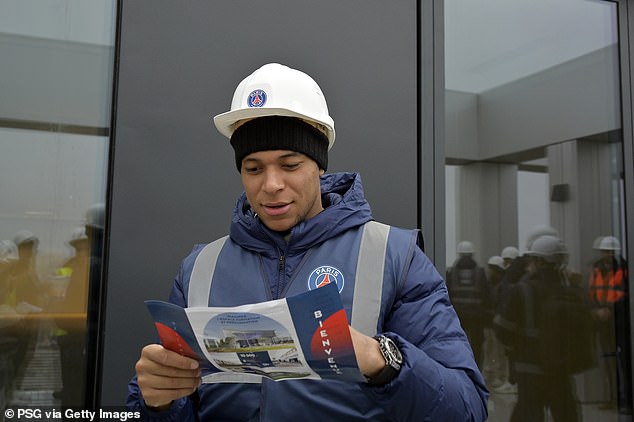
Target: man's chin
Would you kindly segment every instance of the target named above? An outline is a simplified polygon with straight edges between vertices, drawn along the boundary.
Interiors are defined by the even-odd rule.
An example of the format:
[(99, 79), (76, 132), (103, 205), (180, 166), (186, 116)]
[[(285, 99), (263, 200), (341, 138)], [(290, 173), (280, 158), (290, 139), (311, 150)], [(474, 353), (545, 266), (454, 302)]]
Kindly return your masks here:
[(280, 220), (272, 219), (262, 219), (263, 223), (271, 230), (278, 232), (283, 232), (281, 233), (289, 232), (295, 224), (291, 221), (286, 219), (278, 219)]

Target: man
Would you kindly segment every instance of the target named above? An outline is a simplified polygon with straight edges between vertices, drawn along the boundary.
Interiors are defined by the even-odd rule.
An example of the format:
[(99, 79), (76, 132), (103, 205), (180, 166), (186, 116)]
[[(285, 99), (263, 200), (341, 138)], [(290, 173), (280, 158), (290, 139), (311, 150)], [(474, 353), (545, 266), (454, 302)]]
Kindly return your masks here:
[[(183, 307), (200, 298), (191, 292), (208, 290), (208, 306), (234, 306), (291, 296), (319, 286), (323, 281), (314, 276), (320, 268), (331, 267), (339, 276), (328, 280), (337, 283), (351, 327), (350, 331), (359, 369), (369, 380), (363, 383), (317, 380), (272, 381), (264, 378), (259, 384), (202, 383), (197, 362), (153, 344), (144, 347), (136, 366), (137, 377), (129, 384), (128, 406), (142, 412), (144, 420), (334, 421), (485, 420), (487, 391), (441, 278), (418, 246), (421, 233), (372, 223), (371, 209), (364, 197), (360, 177), (354, 173), (326, 174), (329, 150), (335, 139), (334, 125), (320, 87), (308, 75), (278, 64), (265, 65), (243, 80), (236, 89), (230, 111), (214, 118), (217, 129), (230, 139), (245, 190), (235, 207), (229, 236), (219, 252), (211, 280), (190, 277), (201, 250), (199, 246), (186, 258), (176, 279), (170, 300)], [(363, 241), (364, 234), (374, 239), (379, 226), (387, 237), (380, 248)], [(378, 262), (380, 271), (359, 277)], [(393, 347), (393, 353), (383, 353), (380, 345)], [(378, 250), (380, 259), (367, 259)]]
[(461, 241), (457, 246), (458, 257), (453, 264), (447, 271), (447, 284), (449, 295), (471, 344), (478, 366), (483, 364), (484, 329), (488, 322), (488, 315), (490, 299), (488, 284), (484, 270), (474, 259), (475, 248), (471, 241)]
[(524, 275), (517, 283), (513, 284), (509, 294), (509, 302), (502, 315), (495, 321), (501, 329), (510, 331), (503, 339), (513, 339), (508, 344), (513, 352), (513, 373), (518, 385), (518, 397), (510, 421), (545, 421), (545, 409), (549, 410), (555, 421), (581, 421), (581, 411), (576, 395), (576, 388), (573, 375), (592, 367), (594, 351), (589, 308), (584, 299), (582, 291), (567, 280), (565, 268), (568, 256), (567, 248), (560, 238), (552, 235), (543, 235), (533, 240), (525, 255), (529, 257), (533, 271)]
[(589, 292), (598, 333), (598, 337), (610, 391), (610, 402), (607, 406), (617, 405), (621, 413), (630, 414), (632, 410), (630, 370), (631, 363), (629, 358), (630, 344), (629, 326), (628, 270), (627, 262), (620, 256), (621, 244), (615, 236), (604, 236), (598, 239), (593, 248), (599, 252), (599, 257), (594, 263), (589, 278)]
[(70, 280), (63, 299), (56, 303), (54, 310), (61, 316), (55, 320), (62, 333), (57, 337), (61, 356), (63, 389), (55, 394), (61, 401), (61, 406), (67, 408), (78, 408), (85, 402), (86, 386), (84, 375), (87, 371), (86, 350), (86, 339), (91, 337), (87, 330), (86, 312), (88, 307), (90, 286), (98, 286), (101, 266), (101, 246), (103, 242), (103, 232), (105, 220), (105, 211), (104, 204), (98, 203), (91, 206), (86, 212), (84, 225), (75, 229), (69, 243), (75, 250), (75, 255), (63, 264), (63, 268), (70, 273)]
[(493, 321), (496, 313), (499, 297), (500, 283), (505, 273), (504, 259), (500, 256), (495, 255), (489, 258), (487, 262), (487, 279), (489, 286), (489, 290), (490, 298), (488, 302), (487, 311), (486, 324), (484, 333), (485, 339), (483, 349), (483, 353), (484, 361), (482, 365), (482, 371), (489, 387), (497, 390), (508, 382), (508, 372), (507, 361), (504, 347), (496, 336), (493, 326)]

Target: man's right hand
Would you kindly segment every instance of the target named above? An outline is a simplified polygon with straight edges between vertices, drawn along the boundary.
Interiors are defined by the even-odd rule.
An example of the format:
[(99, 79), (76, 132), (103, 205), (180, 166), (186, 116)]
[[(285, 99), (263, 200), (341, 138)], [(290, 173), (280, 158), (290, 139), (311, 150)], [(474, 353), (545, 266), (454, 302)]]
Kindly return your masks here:
[(166, 349), (162, 346), (157, 344), (149, 344), (142, 349), (141, 356), (135, 366), (138, 384), (143, 396), (146, 405), (156, 410), (164, 410), (168, 408), (172, 401), (193, 393), (201, 383), (201, 373), (197, 361)]

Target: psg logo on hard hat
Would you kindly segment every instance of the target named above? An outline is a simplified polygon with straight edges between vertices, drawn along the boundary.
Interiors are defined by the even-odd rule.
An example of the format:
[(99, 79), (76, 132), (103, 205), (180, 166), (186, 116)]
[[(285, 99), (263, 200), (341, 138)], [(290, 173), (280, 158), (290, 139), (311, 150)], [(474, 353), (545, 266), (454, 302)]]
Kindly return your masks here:
[(265, 104), (267, 99), (267, 95), (265, 91), (259, 89), (251, 92), (248, 97), (247, 102), (249, 107), (261, 107)]
[(336, 268), (329, 266), (320, 266), (312, 271), (308, 278), (308, 290), (314, 290), (324, 286), (331, 283), (336, 283), (340, 294), (342, 292), (344, 285), (344, 277), (340, 270)]

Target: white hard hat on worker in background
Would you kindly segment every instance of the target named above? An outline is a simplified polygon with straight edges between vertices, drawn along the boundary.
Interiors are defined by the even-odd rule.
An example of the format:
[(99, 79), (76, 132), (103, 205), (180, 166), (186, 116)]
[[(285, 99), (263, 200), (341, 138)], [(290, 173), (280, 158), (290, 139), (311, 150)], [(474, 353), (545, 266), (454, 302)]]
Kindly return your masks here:
[(501, 254), (501, 258), (506, 259), (515, 259), (519, 256), (519, 252), (517, 248), (513, 246), (507, 246), (502, 250)]
[(318, 84), (308, 75), (302, 72), (277, 63), (269, 63), (259, 68), (240, 82), (234, 93), (230, 111), (214, 116), (214, 122), (220, 133), (229, 138), (241, 124), (251, 119), (268, 116), (286, 116), (299, 118), (323, 132), (328, 140), (328, 150), (334, 145), (335, 136), (334, 121), (329, 115), (328, 109), (325, 98)]
[(613, 236), (603, 236), (600, 240), (595, 248), (599, 250), (614, 251), (618, 251), (621, 249), (619, 240)]
[(497, 255), (489, 258), (487, 264), (492, 266), (497, 267), (502, 270), (505, 270), (504, 261), (502, 257)]
[(532, 243), (538, 238), (544, 235), (549, 235), (558, 237), (559, 235), (558, 231), (554, 228), (550, 226), (544, 224), (540, 224), (532, 227), (529, 232), (527, 236), (526, 245), (526, 250), (530, 251), (532, 247)]
[(16, 245), (19, 246), (26, 243), (30, 242), (37, 246), (39, 242), (39, 240), (31, 231), (27, 230), (19, 230), (15, 235), (13, 240)]
[(19, 252), (17, 246), (14, 241), (10, 240), (0, 240), (0, 261), (4, 262), (17, 261), (19, 258)]
[(563, 241), (556, 236), (550, 235), (543, 235), (534, 240), (531, 245), (531, 249), (527, 251), (527, 255), (541, 258), (550, 263), (557, 264), (562, 264), (567, 262), (568, 252), (567, 248)]
[(458, 243), (457, 248), (457, 253), (460, 254), (472, 254), (476, 251), (475, 250), (473, 243), (469, 241), (462, 241)]
[(85, 225), (102, 229), (104, 228), (105, 220), (105, 205), (102, 203), (96, 203), (89, 207), (85, 215)]
[(79, 226), (72, 230), (71, 239), (67, 242), (72, 246), (73, 246), (88, 240), (88, 237), (86, 233), (85, 226)]

